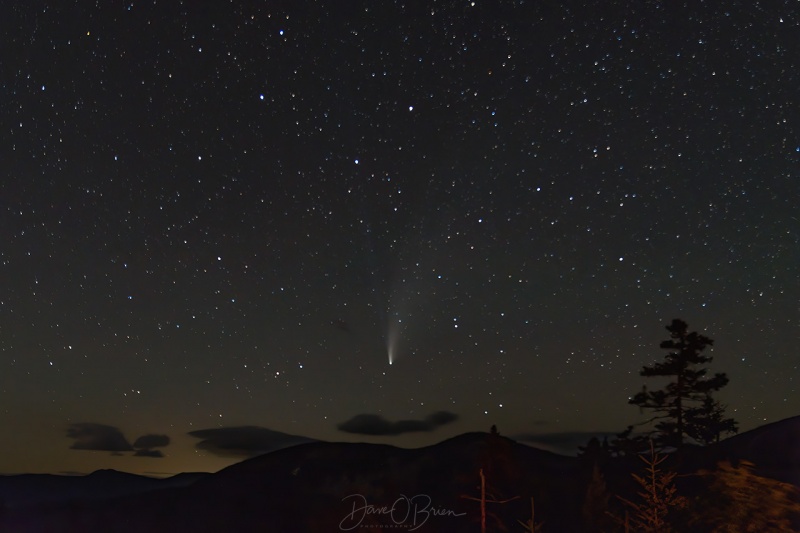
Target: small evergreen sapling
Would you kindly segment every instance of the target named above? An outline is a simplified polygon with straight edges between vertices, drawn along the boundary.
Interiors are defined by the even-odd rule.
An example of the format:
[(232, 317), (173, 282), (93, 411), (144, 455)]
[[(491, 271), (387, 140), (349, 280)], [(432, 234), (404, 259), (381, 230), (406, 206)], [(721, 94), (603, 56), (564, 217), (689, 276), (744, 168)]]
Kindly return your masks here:
[(617, 496), (628, 508), (624, 521), (617, 518), (618, 523), (628, 528), (633, 527), (635, 531), (650, 533), (665, 533), (671, 531), (669, 520), (670, 512), (686, 507), (688, 501), (682, 496), (678, 495), (674, 482), (677, 473), (662, 471), (659, 467), (668, 457), (657, 453), (651, 440), (649, 455), (638, 456), (645, 463), (645, 475), (631, 474), (641, 489), (637, 493), (639, 502), (635, 502), (628, 499)]

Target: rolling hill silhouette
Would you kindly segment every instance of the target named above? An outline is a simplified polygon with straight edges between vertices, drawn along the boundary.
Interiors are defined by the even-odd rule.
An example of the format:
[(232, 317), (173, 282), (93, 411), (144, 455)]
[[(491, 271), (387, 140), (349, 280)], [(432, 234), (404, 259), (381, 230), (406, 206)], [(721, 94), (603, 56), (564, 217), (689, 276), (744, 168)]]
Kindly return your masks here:
[(723, 458), (735, 461), (747, 460), (755, 464), (759, 472), (763, 475), (791, 483), (800, 487), (800, 415), (765, 425), (729, 438), (719, 444), (720, 454)]
[[(426, 532), (478, 532), (479, 504), (468, 497), (479, 497), (481, 468), (486, 476), (488, 492), (493, 498), (510, 502), (488, 504), (490, 523), (501, 523), (513, 530), (530, 517), (530, 496), (535, 497), (537, 522), (544, 522), (547, 531), (582, 531), (580, 512), (588, 478), (587, 465), (581, 459), (539, 450), (496, 435), (469, 432), (425, 448), (407, 449), (378, 444), (309, 442), (249, 459), (212, 474), (197, 474), (159, 480), (108, 471), (81, 477), (47, 476), (36, 483), (24, 476), (0, 477), (0, 488), (6, 504), (0, 516), (0, 531), (30, 532), (113, 531), (183, 532), (264, 531), (298, 533), (328, 531), (379, 531), (389, 527)], [(692, 460), (678, 463), (690, 468), (723, 459), (747, 459), (762, 467), (763, 474), (786, 480), (799, 479), (797, 438), (800, 433), (800, 416), (752, 430), (707, 448), (691, 448)], [(625, 481), (629, 471), (624, 464), (613, 477)], [(27, 496), (8, 499), (15, 486)]]

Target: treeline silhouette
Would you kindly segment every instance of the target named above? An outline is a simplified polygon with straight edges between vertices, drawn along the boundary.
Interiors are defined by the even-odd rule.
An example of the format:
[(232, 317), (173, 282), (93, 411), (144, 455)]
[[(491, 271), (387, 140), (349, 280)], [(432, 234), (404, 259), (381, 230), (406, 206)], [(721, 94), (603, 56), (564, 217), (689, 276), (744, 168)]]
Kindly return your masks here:
[[(580, 449), (580, 477), (585, 489), (580, 507), (580, 530), (588, 533), (619, 532), (667, 533), (672, 532), (783, 532), (800, 531), (800, 492), (795, 485), (757, 474), (756, 465), (748, 461), (714, 460), (716, 453), (706, 451), (719, 443), (723, 436), (738, 432), (738, 423), (725, 415), (725, 407), (713, 396), (730, 382), (725, 373), (710, 374), (707, 366), (714, 358), (703, 353), (714, 341), (698, 332), (690, 332), (686, 322), (676, 318), (666, 327), (670, 338), (660, 343), (660, 348), (667, 350), (664, 360), (642, 368), (641, 377), (667, 378), (668, 382), (660, 389), (652, 390), (645, 387), (630, 398), (629, 403), (650, 415), (645, 420), (631, 425), (612, 440), (593, 438)], [(526, 521), (518, 520), (524, 531), (548, 531), (547, 524), (535, 522), (535, 501), (531, 498), (531, 517)], [(507, 530), (494, 516), (489, 505), (488, 516), (481, 516), (481, 532)], [(492, 483), (490, 461), (480, 472), (482, 486)], [(487, 440), (487, 450), (498, 450), (496, 427), (492, 428)], [(481, 502), (482, 511), (488, 504), (510, 502), (507, 496), (499, 498), (492, 493), (492, 499)], [(502, 455), (495, 454), (494, 460), (505, 461)], [(491, 529), (492, 518), (497, 529)]]

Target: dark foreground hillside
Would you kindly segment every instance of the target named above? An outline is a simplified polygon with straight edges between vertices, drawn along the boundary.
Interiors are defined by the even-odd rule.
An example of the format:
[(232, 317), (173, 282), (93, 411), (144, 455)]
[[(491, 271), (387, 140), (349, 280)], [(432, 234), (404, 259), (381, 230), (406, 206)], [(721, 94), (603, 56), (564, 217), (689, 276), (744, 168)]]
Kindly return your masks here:
[[(347, 530), (366, 531), (371, 526), (397, 524), (425, 532), (478, 531), (479, 503), (461, 496), (480, 497), (480, 468), (484, 465), (491, 492), (499, 499), (521, 496), (510, 502), (491, 506), (498, 520), (510, 525), (529, 517), (531, 494), (541, 507), (541, 518), (560, 531), (574, 530), (581, 494), (576, 490), (578, 459), (565, 457), (521, 445), (501, 437), (492, 438), (482, 433), (471, 433), (422, 449), (404, 449), (382, 445), (343, 443), (311, 443), (288, 448), (236, 464), (216, 474), (203, 477), (186, 488), (168, 488), (110, 500), (96, 501), (79, 500), (6, 510), (2, 531), (102, 531), (194, 532), (251, 531), (306, 532)], [(388, 508), (383, 514), (366, 512), (366, 506)], [(386, 514), (393, 505), (394, 514)]]
[[(543, 532), (588, 531), (581, 512), (593, 466), (586, 461), (538, 450), (495, 435), (469, 433), (422, 449), (403, 449), (385, 445), (315, 442), (284, 449), (241, 462), (215, 474), (186, 476), (178, 481), (150, 480), (118, 473), (129, 492), (113, 495), (111, 473), (100, 476), (106, 484), (107, 498), (95, 497), (85, 488), (62, 498), (48, 498), (8, 501), (0, 518), (0, 531), (35, 532), (107, 531), (112, 532), (265, 532), (382, 531), (393, 530), (467, 533), (480, 531), (478, 502), (481, 468), (487, 477), (487, 498), (511, 501), (487, 504), (488, 531), (523, 531), (519, 523), (530, 519), (531, 495), (536, 503), (536, 523), (544, 523)], [(797, 439), (800, 434), (800, 417), (748, 432), (715, 447), (691, 450), (670, 459), (670, 467), (686, 473), (713, 466), (719, 459), (769, 459), (768, 473), (784, 480), (797, 479), (800, 468), (796, 461)], [(636, 488), (630, 480), (630, 472), (642, 464), (634, 459), (607, 462), (604, 471), (610, 491), (632, 497)], [(688, 475), (678, 485), (689, 498), (704, 488)], [(15, 480), (5, 477), (0, 484), (7, 494)], [(62, 485), (81, 483), (80, 478), (60, 479)]]

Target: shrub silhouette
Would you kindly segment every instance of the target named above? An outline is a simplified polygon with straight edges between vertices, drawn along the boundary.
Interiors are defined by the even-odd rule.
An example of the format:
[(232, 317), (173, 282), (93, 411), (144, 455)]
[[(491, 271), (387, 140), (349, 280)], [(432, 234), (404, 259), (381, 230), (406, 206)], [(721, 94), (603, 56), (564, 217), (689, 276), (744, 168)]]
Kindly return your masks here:
[(753, 533), (766, 531), (787, 532), (797, 531), (792, 523), (792, 518), (800, 518), (800, 491), (793, 485), (755, 474), (753, 463), (742, 460), (735, 467), (728, 461), (719, 462), (715, 471), (701, 471), (700, 474), (709, 477), (711, 481), (707, 496), (699, 501), (694, 522), (706, 525), (710, 531), (730, 533)]

